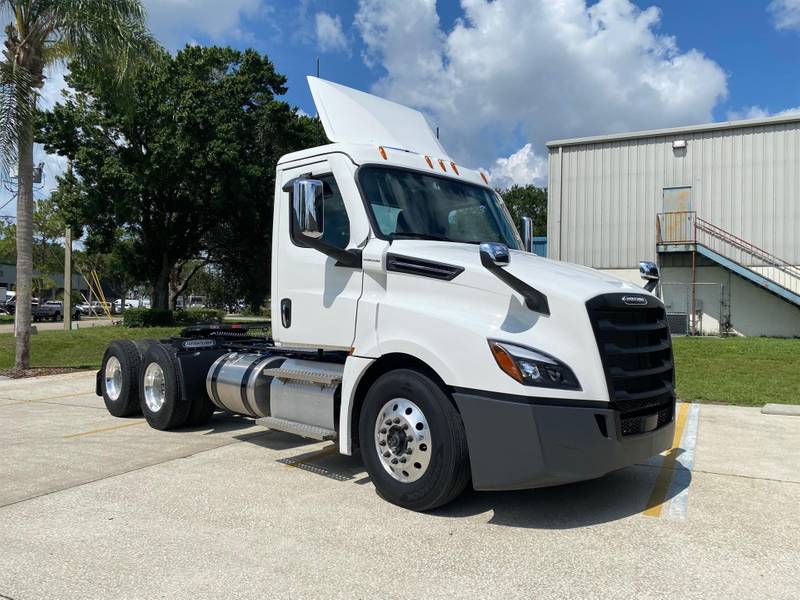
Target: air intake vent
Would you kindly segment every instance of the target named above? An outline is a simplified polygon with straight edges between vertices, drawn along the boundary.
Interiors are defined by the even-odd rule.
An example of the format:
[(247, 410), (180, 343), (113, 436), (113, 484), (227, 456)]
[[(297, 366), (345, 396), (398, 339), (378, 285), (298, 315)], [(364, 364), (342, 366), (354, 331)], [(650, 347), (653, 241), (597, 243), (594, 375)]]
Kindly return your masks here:
[(674, 415), (674, 369), (671, 343), (665, 310), (661, 302), (649, 295), (641, 294), (646, 302), (639, 305), (631, 304), (631, 294), (608, 294), (591, 299), (587, 306), (605, 373), (612, 407), (620, 413), (623, 436), (651, 431), (672, 422)]
[(421, 259), (392, 254), (387, 254), (387, 270), (397, 272), (427, 277), (444, 280), (451, 280), (464, 271), (463, 267)]

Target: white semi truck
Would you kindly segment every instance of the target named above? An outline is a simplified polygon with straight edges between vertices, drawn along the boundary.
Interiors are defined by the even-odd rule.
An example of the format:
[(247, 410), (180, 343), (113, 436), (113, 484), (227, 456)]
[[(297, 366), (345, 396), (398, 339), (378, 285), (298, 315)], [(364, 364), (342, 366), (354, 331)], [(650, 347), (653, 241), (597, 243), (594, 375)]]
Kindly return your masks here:
[(256, 335), (245, 326), (195, 326), (163, 342), (112, 342), (97, 375), (97, 392), (113, 415), (126, 416), (142, 412), (152, 428), (167, 429), (204, 423), (218, 410), (251, 417), (267, 428), (337, 443), (341, 455), (359, 453), (379, 495), (411, 510), (425, 511), (452, 501), (469, 483), (477, 490), (503, 490), (541, 487), (594, 478), (665, 451), (673, 438), (675, 406), (673, 356), (663, 303), (651, 293), (659, 277), (654, 264), (642, 263), (645, 289), (598, 271), (546, 259), (529, 253), (530, 227), (521, 240), (503, 203), (482, 173), (464, 168), (448, 157), (421, 112), (317, 78), (309, 78), (313, 98), (330, 144), (285, 155), (277, 164), (273, 229), (271, 338)]

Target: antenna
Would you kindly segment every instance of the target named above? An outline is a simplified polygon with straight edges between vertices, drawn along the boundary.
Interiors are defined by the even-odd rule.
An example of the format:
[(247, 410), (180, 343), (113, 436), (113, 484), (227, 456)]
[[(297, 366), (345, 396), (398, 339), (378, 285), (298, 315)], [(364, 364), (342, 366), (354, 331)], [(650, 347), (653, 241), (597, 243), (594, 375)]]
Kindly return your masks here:
[(318, 79), (320, 76), (320, 58), (318, 57), (316, 57), (316, 75)]
[(439, 128), (437, 125), (436, 130), (436, 137), (438, 141), (439, 138)]

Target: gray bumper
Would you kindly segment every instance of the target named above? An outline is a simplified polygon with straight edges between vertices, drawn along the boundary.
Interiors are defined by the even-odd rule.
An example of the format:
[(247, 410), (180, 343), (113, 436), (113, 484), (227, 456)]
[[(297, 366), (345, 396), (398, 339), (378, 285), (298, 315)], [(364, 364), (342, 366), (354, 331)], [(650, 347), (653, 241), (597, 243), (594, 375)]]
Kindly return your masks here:
[(524, 397), (495, 397), (479, 392), (455, 391), (454, 396), (466, 429), (474, 488), (478, 490), (507, 490), (543, 487), (596, 478), (614, 470), (645, 460), (671, 447), (674, 431), (674, 420), (656, 430), (641, 434), (621, 436), (619, 412), (610, 409), (570, 405), (564, 402)]

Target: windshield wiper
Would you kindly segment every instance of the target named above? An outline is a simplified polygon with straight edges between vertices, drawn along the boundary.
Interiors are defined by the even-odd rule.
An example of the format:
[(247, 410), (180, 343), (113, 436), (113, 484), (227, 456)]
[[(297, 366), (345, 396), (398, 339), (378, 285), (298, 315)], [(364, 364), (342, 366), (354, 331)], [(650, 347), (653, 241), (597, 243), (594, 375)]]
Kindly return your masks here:
[(396, 232), (391, 234), (392, 238), (405, 238), (418, 239), (438, 241), (453, 241), (448, 238), (444, 236), (440, 236), (432, 234), (428, 234), (408, 232), (398, 233), (400, 232)]

